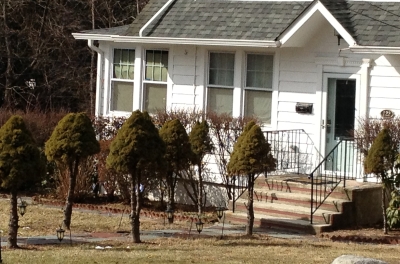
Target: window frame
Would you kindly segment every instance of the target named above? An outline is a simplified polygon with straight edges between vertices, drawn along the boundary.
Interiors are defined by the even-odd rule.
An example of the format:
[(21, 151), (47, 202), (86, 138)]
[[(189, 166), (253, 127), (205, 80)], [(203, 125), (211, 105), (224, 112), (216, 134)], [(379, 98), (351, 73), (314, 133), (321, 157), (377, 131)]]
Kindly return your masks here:
[[(271, 96), (271, 108), (269, 109), (270, 115), (270, 120), (269, 122), (265, 122), (265, 125), (271, 125), (272, 123), (272, 111), (273, 97), (274, 75), (274, 68), (275, 58), (274, 54), (268, 53), (246, 52), (245, 55), (245, 64), (243, 72), (244, 72), (243, 76), (244, 78), (242, 84), (243, 82), (243, 108), (242, 112), (244, 117), (252, 117), (246, 113), (247, 109), (246, 103), (247, 97), (247, 91), (253, 91), (270, 92)], [(270, 70), (271, 76), (271, 87), (253, 87), (247, 86), (248, 64), (248, 55), (252, 55), (267, 56), (271, 57), (272, 61), (271, 72)]]
[[(143, 49), (143, 61), (142, 82), (142, 110), (147, 111), (150, 113), (153, 113), (147, 109), (146, 104), (147, 96), (146, 98), (147, 89), (146, 85), (149, 84), (161, 85), (165, 85), (166, 94), (165, 99), (165, 110), (167, 107), (168, 88), (169, 78), (169, 73), (170, 53), (169, 49), (161, 48), (151, 48), (147, 49)], [(156, 80), (156, 81), (148, 79), (146, 79), (147, 65), (148, 67), (147, 60), (147, 52), (150, 51), (161, 51), (161, 62), (163, 62), (163, 55), (165, 51), (167, 59), (165, 67), (167, 71), (166, 76), (166, 80), (162, 82), (162, 66), (160, 72), (161, 79), (160, 81)], [(154, 70), (153, 72), (153, 77), (154, 75)]]
[[(235, 87), (235, 70), (236, 52), (234, 51), (226, 51), (210, 50), (208, 53), (208, 62), (207, 75), (206, 104), (206, 110), (207, 112), (214, 111), (213, 109), (210, 109), (210, 105), (209, 100), (210, 89), (230, 89), (232, 92), (232, 107), (230, 115), (231, 114), (232, 115), (234, 103), (234, 97), (235, 95), (234, 91)], [(210, 84), (210, 80), (211, 62), (211, 55), (212, 53), (221, 54), (231, 54), (233, 57), (233, 69), (232, 82), (232, 86), (214, 84)], [(224, 112), (228, 115), (229, 113)]]
[[(109, 96), (110, 100), (109, 101), (109, 111), (115, 113), (128, 113), (133, 111), (134, 107), (134, 96), (135, 76), (134, 72), (136, 71), (135, 67), (136, 53), (136, 49), (134, 48), (121, 48), (117, 47), (119, 48), (112, 48), (112, 58), (110, 61), (110, 78), (109, 85), (110, 83), (109, 92), (110, 90)], [(130, 83), (132, 88), (132, 108), (130, 111), (118, 110), (115, 109), (114, 104), (113, 86), (114, 82), (117, 82)], [(125, 65), (126, 64), (121, 64), (121, 59), (119, 64), (121, 68), (122, 65), (129, 66), (133, 66), (133, 75), (131, 80), (129, 77), (129, 69), (128, 72), (128, 78), (120, 78), (114, 77), (115, 75), (115, 68), (116, 62), (115, 64), (116, 51), (120, 50), (122, 54), (122, 51), (126, 50), (127, 52), (133, 51), (133, 59), (129, 58), (129, 63)], [(119, 57), (122, 58), (122, 56)]]

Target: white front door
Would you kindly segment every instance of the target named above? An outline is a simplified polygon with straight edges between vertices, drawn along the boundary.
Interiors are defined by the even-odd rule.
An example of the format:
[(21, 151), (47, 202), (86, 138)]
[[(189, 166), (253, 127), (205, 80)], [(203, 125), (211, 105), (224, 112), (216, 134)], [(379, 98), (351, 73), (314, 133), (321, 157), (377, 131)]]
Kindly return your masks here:
[[(321, 152), (326, 157), (341, 139), (352, 137), (358, 115), (359, 103), (359, 75), (339, 74), (324, 74), (323, 89), (323, 101), (321, 135)], [(326, 169), (331, 170), (343, 170), (343, 164), (346, 164), (343, 159), (345, 150), (346, 152), (346, 159), (352, 159), (353, 152), (353, 147), (351, 143), (345, 146), (346, 149), (339, 149), (336, 153), (331, 156), (326, 165)], [(341, 153), (343, 157), (339, 157)], [(347, 172), (350, 168), (346, 168)]]

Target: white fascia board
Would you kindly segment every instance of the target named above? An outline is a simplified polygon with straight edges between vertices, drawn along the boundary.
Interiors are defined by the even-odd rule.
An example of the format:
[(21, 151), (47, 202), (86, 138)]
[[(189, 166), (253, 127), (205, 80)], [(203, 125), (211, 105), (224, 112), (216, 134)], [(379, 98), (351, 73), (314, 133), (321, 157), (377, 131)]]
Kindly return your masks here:
[(222, 46), (249, 47), (268, 47), (275, 48), (281, 45), (279, 41), (246, 40), (219, 39), (209, 39), (177, 38), (167, 38), (145, 37), (124, 36), (112, 35), (88, 34), (77, 33), (73, 33), (74, 39), (96, 40), (100, 40), (116, 42), (121, 43), (127, 42), (132, 43), (155, 44), (170, 44), (193, 45)]
[(388, 47), (370, 46), (352, 46), (348, 48), (354, 53), (359, 53), (378, 54), (400, 54), (400, 47)]
[(326, 8), (323, 4), (318, 1), (316, 1), (304, 12), (298, 17), (294, 23), (292, 23), (278, 39), (281, 43), (283, 45), (306, 23), (315, 12), (319, 11), (348, 44), (350, 46), (356, 45), (356, 41), (354, 39), (345, 29), (334, 17)]

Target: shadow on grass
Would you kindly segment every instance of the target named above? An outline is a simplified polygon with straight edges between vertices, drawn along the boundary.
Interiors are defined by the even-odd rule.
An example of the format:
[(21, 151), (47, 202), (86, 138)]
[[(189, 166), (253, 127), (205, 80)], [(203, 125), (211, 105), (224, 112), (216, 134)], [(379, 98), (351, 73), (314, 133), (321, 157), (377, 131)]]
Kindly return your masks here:
[[(267, 236), (257, 237), (259, 236), (251, 236), (244, 235), (240, 236), (226, 236), (222, 238), (218, 238), (215, 240), (224, 242), (218, 246), (229, 247), (257, 246), (278, 247), (296, 247), (296, 248), (300, 246), (302, 240), (295, 240), (295, 241), (288, 239), (279, 239), (271, 238)], [(309, 246), (316, 248), (328, 248), (331, 246), (326, 245), (314, 244), (309, 244)]]

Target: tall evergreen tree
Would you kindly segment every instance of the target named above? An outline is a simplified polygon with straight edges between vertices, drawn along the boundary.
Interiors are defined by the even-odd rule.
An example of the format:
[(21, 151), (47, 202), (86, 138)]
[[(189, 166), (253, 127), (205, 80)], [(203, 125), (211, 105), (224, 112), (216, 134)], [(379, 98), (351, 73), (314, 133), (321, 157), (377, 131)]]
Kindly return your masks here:
[(49, 161), (54, 161), (56, 164), (59, 170), (66, 170), (69, 177), (69, 186), (64, 213), (64, 218), (63, 222), (66, 228), (70, 229), (72, 210), (74, 199), (74, 193), (79, 166), (82, 161), (89, 156), (96, 154), (101, 150), (95, 134), (91, 121), (85, 113), (70, 113), (60, 120), (49, 139), (45, 145), (45, 153)]
[(380, 132), (374, 141), (371, 147), (368, 152), (367, 156), (364, 163), (364, 168), (366, 173), (373, 173), (379, 177), (381, 181), (382, 185), (382, 193), (381, 200), (382, 204), (383, 226), (384, 233), (387, 234), (387, 221), (386, 208), (385, 197), (386, 191), (392, 189), (392, 185), (394, 181), (394, 173), (393, 171), (396, 159), (397, 154), (397, 146), (393, 144), (388, 128), (383, 128)]
[(253, 197), (255, 179), (262, 173), (275, 170), (276, 165), (276, 161), (272, 156), (270, 152), (270, 144), (266, 142), (265, 138), (259, 126), (255, 124), (256, 123), (252, 121), (247, 124), (235, 145), (228, 164), (228, 173), (232, 176), (246, 176), (248, 181), (247, 190), (248, 194), (247, 213), (247, 220), (246, 231), (247, 235), (252, 235), (253, 231), (254, 218)]
[(36, 178), (40, 179), (41, 174), (43, 174), (45, 170), (44, 162), (30, 132), (26, 127), (22, 117), (18, 116), (12, 116), (0, 129), (0, 179), (1, 187), (6, 189), (11, 193), (10, 206), (10, 214), (8, 240), (8, 246), (12, 248), (17, 248), (18, 219), (17, 206), (17, 197), (19, 189), (27, 182), (32, 182), (32, 178)]
[[(161, 139), (165, 142), (166, 151), (164, 156), (166, 169), (166, 174), (165, 172), (167, 186), (168, 204), (169, 209), (174, 210), (175, 205), (174, 201), (175, 197), (175, 191), (177, 179), (177, 175), (183, 170), (188, 168), (190, 166), (191, 150), (189, 138), (185, 129), (181, 123), (178, 119), (173, 119), (175, 120), (168, 121), (162, 126), (159, 132)], [(169, 222), (172, 223), (174, 219), (169, 219)]]
[(164, 143), (160, 137), (158, 131), (152, 122), (150, 117), (147, 112), (142, 113), (137, 109), (127, 120), (118, 132), (110, 147), (110, 153), (107, 159), (107, 166), (121, 173), (126, 173), (130, 175), (131, 209), (130, 217), (132, 230), (133, 240), (134, 243), (140, 243), (140, 213), (142, 202), (142, 196), (139, 190), (142, 182), (142, 176), (143, 170), (149, 169), (149, 164), (154, 164), (161, 163), (165, 152), (165, 147)]
[(202, 212), (203, 200), (203, 180), (204, 162), (203, 164), (204, 157), (212, 151), (213, 147), (211, 139), (209, 135), (209, 127), (207, 121), (196, 122), (189, 136), (192, 151), (194, 155), (193, 158), (193, 163), (197, 166), (198, 178), (198, 187), (197, 200), (198, 212), (199, 216)]

